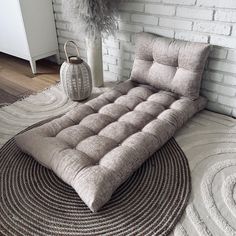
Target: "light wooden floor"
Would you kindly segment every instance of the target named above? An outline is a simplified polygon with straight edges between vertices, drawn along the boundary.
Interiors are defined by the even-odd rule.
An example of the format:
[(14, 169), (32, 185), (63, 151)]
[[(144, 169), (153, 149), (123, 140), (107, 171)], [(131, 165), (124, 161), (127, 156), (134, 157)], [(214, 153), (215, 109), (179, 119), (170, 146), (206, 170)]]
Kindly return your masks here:
[(0, 53), (0, 103), (6, 102), (10, 103), (20, 98), (36, 92), (38, 92), (52, 85), (57, 83), (59, 80), (59, 66), (51, 62), (45, 60), (41, 60), (37, 62), (37, 68), (38, 74), (34, 76), (31, 71), (31, 69), (28, 61), (23, 60), (6, 54)]

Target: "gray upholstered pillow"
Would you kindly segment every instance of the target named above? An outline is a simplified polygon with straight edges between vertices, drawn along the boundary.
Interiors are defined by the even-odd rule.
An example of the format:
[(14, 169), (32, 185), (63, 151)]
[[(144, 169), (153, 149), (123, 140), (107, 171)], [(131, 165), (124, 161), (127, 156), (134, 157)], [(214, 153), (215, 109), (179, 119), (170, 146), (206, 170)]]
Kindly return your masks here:
[(196, 43), (160, 37), (149, 33), (138, 33), (136, 41), (136, 54), (131, 77), (132, 80), (137, 82), (151, 85), (156, 88), (168, 91), (171, 91), (177, 94), (187, 97), (191, 99), (195, 99), (199, 97), (199, 93), (203, 71), (210, 49), (210, 45), (203, 43)]

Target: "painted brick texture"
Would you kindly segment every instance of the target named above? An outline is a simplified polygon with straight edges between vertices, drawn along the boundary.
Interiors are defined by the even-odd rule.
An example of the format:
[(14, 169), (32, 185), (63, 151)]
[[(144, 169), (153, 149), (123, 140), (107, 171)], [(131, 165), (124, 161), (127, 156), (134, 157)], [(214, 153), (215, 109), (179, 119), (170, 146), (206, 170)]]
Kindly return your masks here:
[[(214, 45), (204, 72), (201, 94), (209, 98), (208, 109), (232, 116), (236, 116), (236, 0), (135, 0), (126, 0), (120, 6), (118, 30), (116, 36), (110, 36), (104, 40), (103, 44), (104, 62), (104, 74), (105, 80), (110, 81), (124, 80), (128, 79), (131, 71), (134, 58), (134, 51), (135, 33), (141, 31), (152, 32), (163, 36), (197, 42), (207, 42)], [(79, 33), (75, 32), (71, 24), (65, 20), (62, 13), (61, 0), (53, 0), (61, 59), (64, 60), (63, 44), (68, 39), (73, 39), (78, 43), (81, 55), (86, 61), (86, 48), (83, 36)], [(69, 52), (73, 53), (73, 48), (69, 48)]]

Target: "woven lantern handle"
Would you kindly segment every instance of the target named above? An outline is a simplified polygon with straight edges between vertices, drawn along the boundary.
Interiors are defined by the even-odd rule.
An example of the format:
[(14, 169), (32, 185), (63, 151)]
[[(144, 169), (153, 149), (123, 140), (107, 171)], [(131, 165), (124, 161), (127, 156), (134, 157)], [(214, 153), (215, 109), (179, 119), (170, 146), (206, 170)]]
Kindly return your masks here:
[(79, 49), (77, 45), (74, 41), (68, 40), (67, 40), (64, 45), (64, 49), (66, 57), (67, 62), (69, 63), (70, 62), (67, 50), (68, 43), (69, 43), (73, 44), (76, 49), (78, 57), (80, 57), (79, 53)]

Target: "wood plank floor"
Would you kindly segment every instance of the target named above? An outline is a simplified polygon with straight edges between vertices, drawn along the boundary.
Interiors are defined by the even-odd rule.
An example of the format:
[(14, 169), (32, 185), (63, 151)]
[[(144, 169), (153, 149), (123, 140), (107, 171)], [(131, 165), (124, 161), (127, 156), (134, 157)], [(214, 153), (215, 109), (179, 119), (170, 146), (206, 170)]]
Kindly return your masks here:
[(38, 74), (34, 75), (32, 74), (29, 62), (6, 54), (0, 53), (0, 104), (12, 103), (21, 98), (26, 96), (43, 90), (58, 82), (59, 80), (59, 66), (51, 62), (45, 60), (41, 60), (37, 61), (37, 68)]

